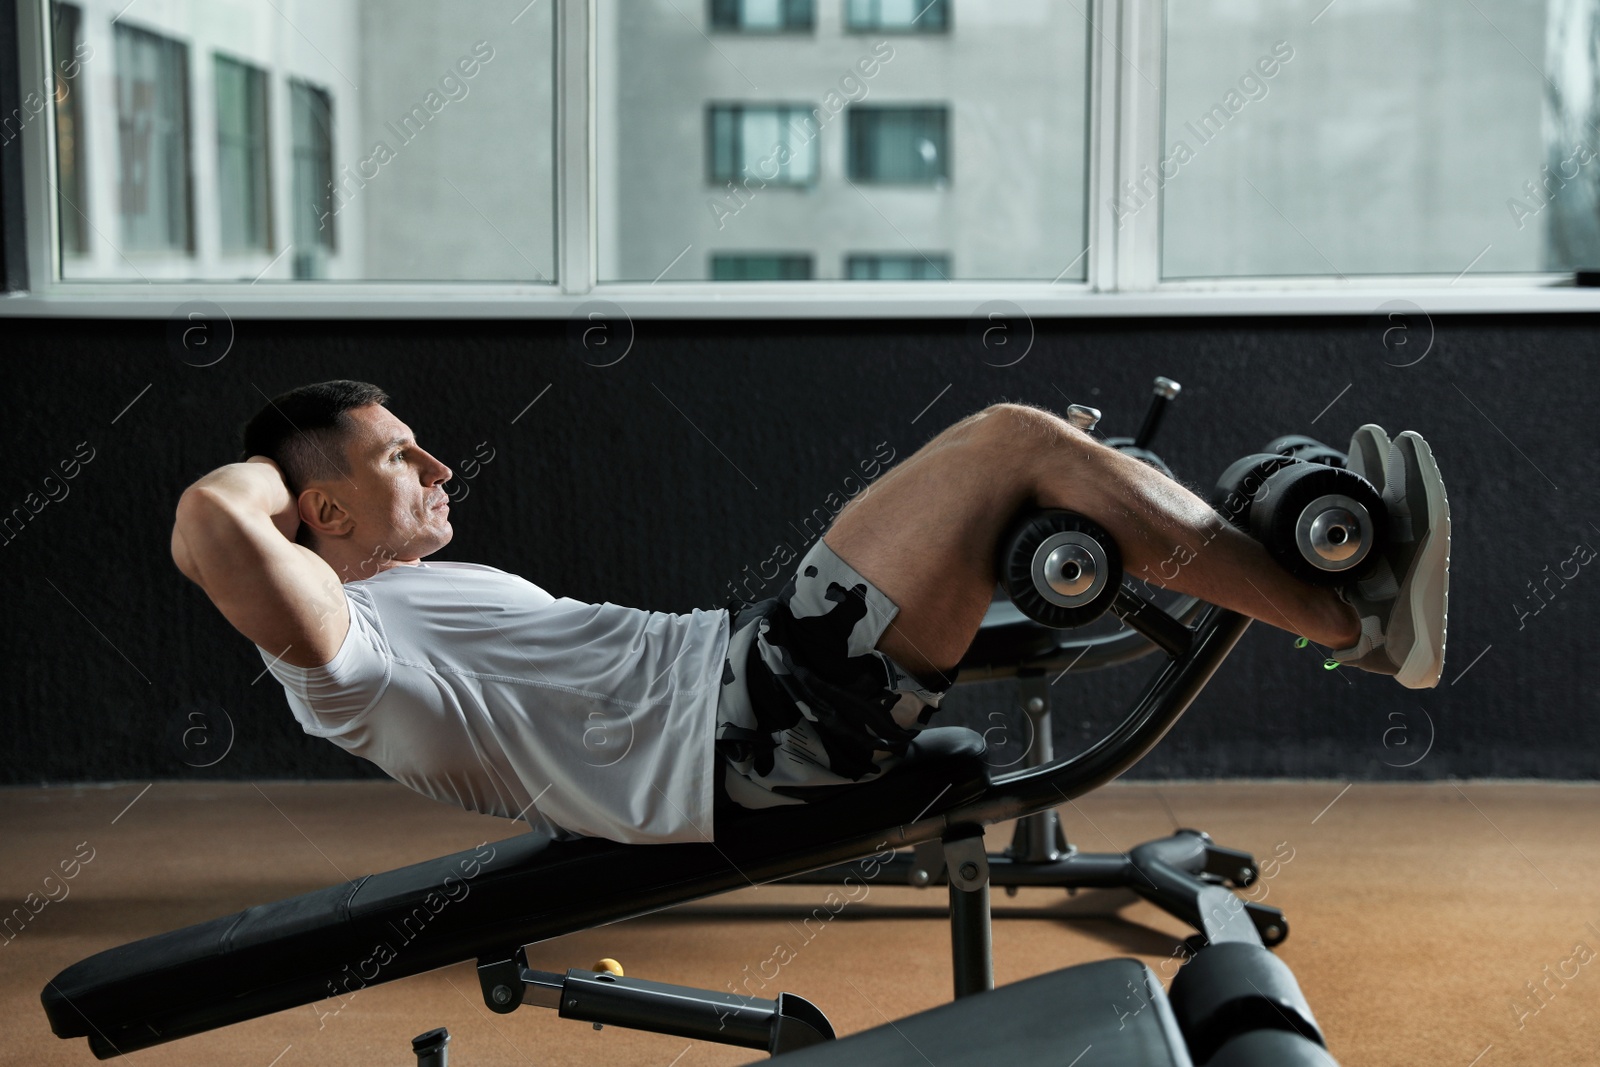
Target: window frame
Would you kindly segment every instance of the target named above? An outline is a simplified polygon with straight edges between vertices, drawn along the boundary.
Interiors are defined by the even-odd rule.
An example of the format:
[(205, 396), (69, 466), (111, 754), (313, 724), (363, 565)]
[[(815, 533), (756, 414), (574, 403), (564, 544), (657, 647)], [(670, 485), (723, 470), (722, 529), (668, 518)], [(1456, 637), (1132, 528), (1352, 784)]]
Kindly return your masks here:
[[(1165, 4), (1135, 0), (1088, 0), (1087, 236), (1084, 281), (813, 282), (600, 282), (597, 277), (598, 214), (596, 108), (597, 0), (555, 0), (555, 196), (557, 280), (553, 283), (283, 281), (251, 286), (236, 282), (165, 282), (157, 286), (60, 279), (56, 211), (53, 107), (33, 120), (0, 153), (20, 153), (22, 196), (5, 196), (5, 243), (21, 239), (25, 273), (7, 272), (0, 316), (160, 319), (197, 300), (209, 301), (230, 319), (403, 318), (468, 319), (563, 319), (590, 315), (601, 300), (630, 318), (693, 319), (964, 319), (997, 299), (1029, 317), (1367, 315), (1399, 300), (1429, 314), (1600, 312), (1600, 288), (1578, 288), (1571, 274), (1358, 277), (1242, 278), (1163, 282), (1159, 277), (1160, 207), (1135, 214), (1119, 231), (1106, 194), (1148, 164), (1159, 165), (1162, 100), (1138, 70), (1162, 69)], [(16, 0), (16, 55), (0, 55), (0, 68), (13, 67), (24, 90), (43, 85), (50, 65), (49, 0)]]

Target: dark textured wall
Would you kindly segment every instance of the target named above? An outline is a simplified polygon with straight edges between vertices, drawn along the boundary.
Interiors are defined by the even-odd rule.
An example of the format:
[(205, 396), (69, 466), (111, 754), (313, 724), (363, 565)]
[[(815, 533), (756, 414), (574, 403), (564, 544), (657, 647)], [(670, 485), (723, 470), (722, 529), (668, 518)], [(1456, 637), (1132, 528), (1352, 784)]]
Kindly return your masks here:
[[(1040, 321), (1029, 353), (1012, 367), (991, 366), (966, 323), (641, 323), (625, 360), (600, 368), (563, 323), (238, 323), (231, 352), (212, 367), (176, 359), (166, 323), (0, 320), (7, 386), (0, 402), (4, 510), (48, 502), (0, 540), (7, 575), (3, 633), (10, 682), (0, 697), (4, 781), (363, 776), (373, 768), (301, 733), (255, 652), (172, 565), (167, 547), (174, 502), (187, 483), (235, 456), (237, 428), (267, 396), (308, 381), (342, 376), (379, 382), (425, 446), (465, 476), (468, 459), (493, 452), (452, 508), (456, 539), (439, 557), (483, 562), (521, 573), (557, 595), (670, 611), (717, 607), (786, 540), (797, 549), (884, 444), (904, 458), (942, 426), (996, 399), (1024, 400), (1061, 411), (1070, 400), (1102, 407), (1106, 433), (1134, 433), (1158, 373), (1185, 385), (1156, 443), (1183, 480), (1208, 488), (1227, 462), (1283, 432), (1309, 432), (1341, 447), (1362, 421), (1422, 431), (1440, 459), (1454, 512), (1451, 630), (1444, 685), (1415, 693), (1381, 677), (1322, 669), (1318, 654), (1257, 623), (1184, 719), (1134, 775), (1407, 778), (1495, 775), (1593, 779), (1600, 768), (1600, 718), (1584, 647), (1600, 622), (1600, 576), (1593, 565), (1548, 582), (1581, 545), (1600, 546), (1600, 496), (1592, 475), (1598, 430), (1585, 380), (1598, 322), (1579, 317), (1439, 320), (1427, 358), (1401, 368), (1368, 319)], [(1057, 745), (1080, 745), (1136, 694), (1153, 663), (1060, 681)], [(961, 686), (949, 699), (947, 720), (991, 729), (1010, 717), (1008, 683)]]

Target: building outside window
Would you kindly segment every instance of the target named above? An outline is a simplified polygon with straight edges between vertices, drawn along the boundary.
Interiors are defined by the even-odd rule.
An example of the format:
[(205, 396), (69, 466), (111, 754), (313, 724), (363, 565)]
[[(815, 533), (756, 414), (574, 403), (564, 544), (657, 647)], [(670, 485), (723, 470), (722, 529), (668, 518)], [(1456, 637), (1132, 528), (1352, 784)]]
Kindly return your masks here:
[(214, 56), (217, 118), (218, 183), (221, 215), (221, 243), (226, 252), (271, 248), (267, 95), (267, 75), (262, 69), (219, 55)]
[(935, 184), (949, 179), (948, 109), (944, 107), (853, 107), (848, 110), (848, 174), (853, 181), (912, 184)]
[(712, 104), (707, 111), (709, 177), (713, 183), (742, 182), (748, 178), (767, 184), (810, 185), (817, 177), (816, 128), (811, 109), (793, 105), (780, 106), (728, 104)]
[(80, 254), (88, 251), (88, 241), (85, 150), (88, 139), (84, 136), (81, 78), (82, 12), (76, 4), (52, 3), (53, 83), (56, 129), (57, 192), (60, 249), (63, 253)]
[(189, 152), (188, 49), (184, 43), (119, 22), (115, 23), (116, 85), (120, 158), (119, 209), (124, 247), (129, 250), (193, 251), (192, 203)]
[(325, 90), (304, 81), (290, 80), (292, 156), (291, 214), (294, 245), (294, 278), (315, 278), (323, 276), (326, 258), (335, 248), (335, 227), (333, 173), (333, 119), (331, 98)]
[(810, 32), (814, 27), (814, 0), (710, 0), (712, 25), (715, 30), (741, 32)]
[(813, 276), (813, 260), (809, 254), (713, 254), (711, 265), (712, 281), (776, 281), (810, 280)]
[(950, 29), (950, 0), (846, 0), (845, 13), (846, 28), (851, 31), (874, 32), (945, 33)]
[(931, 280), (948, 281), (951, 275), (949, 255), (940, 253), (923, 254), (850, 254), (846, 261), (846, 277), (851, 280)]

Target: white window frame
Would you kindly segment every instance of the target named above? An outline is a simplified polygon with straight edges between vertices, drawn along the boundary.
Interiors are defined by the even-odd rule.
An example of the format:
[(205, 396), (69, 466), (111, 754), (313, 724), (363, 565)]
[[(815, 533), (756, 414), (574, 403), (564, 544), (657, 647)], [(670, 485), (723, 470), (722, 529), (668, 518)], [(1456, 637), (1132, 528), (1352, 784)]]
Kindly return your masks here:
[[(1161, 281), (1159, 274), (1160, 209), (1135, 213), (1119, 231), (1108, 204), (1108, 193), (1147, 164), (1160, 165), (1161, 93), (1137, 71), (1162, 70), (1165, 4), (1160, 0), (1090, 0), (1086, 281), (808, 282), (671, 283), (600, 282), (597, 275), (596, 3), (592, 0), (555, 0), (556, 152), (555, 197), (557, 282), (276, 282), (258, 287), (236, 282), (177, 282), (154, 285), (59, 279), (54, 175), (54, 108), (22, 129), (24, 220), (29, 290), (0, 296), (0, 315), (162, 319), (192, 301), (210, 301), (234, 319), (391, 318), (557, 319), (591, 314), (598, 300), (611, 303), (633, 318), (696, 319), (966, 318), (986, 303), (1003, 299), (1031, 317), (1102, 317), (1288, 315), (1370, 315), (1394, 300), (1408, 301), (1427, 314), (1600, 311), (1600, 289), (1576, 288), (1569, 274), (1362, 277), (1349, 280), (1325, 277)], [(19, 74), (24, 90), (41, 85), (49, 60), (48, 0), (19, 0)]]

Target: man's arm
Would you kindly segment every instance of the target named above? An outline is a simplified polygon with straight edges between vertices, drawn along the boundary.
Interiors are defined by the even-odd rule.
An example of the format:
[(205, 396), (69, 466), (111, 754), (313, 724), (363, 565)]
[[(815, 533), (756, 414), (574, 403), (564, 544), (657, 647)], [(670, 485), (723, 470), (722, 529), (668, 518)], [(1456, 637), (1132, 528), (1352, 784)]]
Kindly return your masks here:
[(316, 667), (330, 662), (341, 647), (349, 626), (348, 606), (337, 574), (322, 558), (292, 540), (299, 526), (297, 506), (276, 464), (262, 456), (216, 469), (185, 490), (178, 503), (171, 544), (172, 558), (182, 573), (200, 586), (228, 621), (255, 644), (297, 667)]

